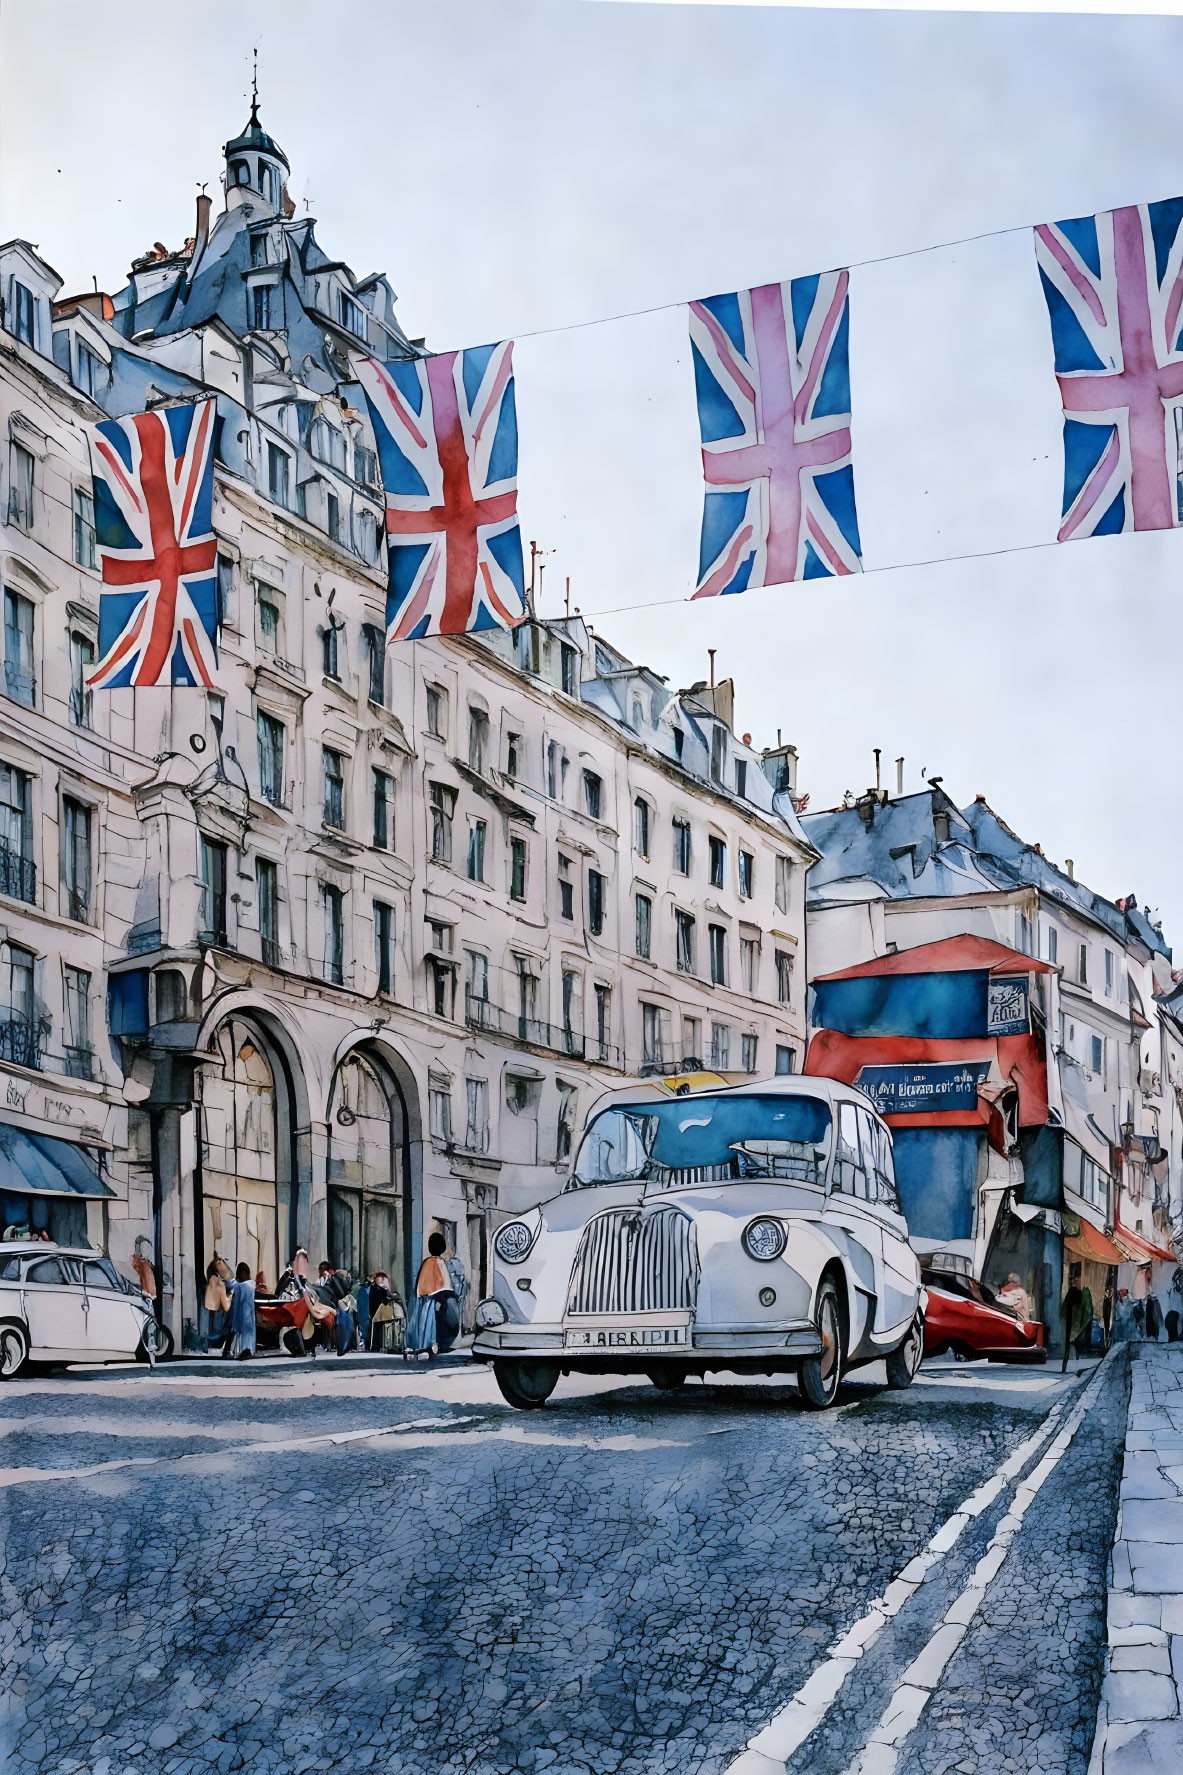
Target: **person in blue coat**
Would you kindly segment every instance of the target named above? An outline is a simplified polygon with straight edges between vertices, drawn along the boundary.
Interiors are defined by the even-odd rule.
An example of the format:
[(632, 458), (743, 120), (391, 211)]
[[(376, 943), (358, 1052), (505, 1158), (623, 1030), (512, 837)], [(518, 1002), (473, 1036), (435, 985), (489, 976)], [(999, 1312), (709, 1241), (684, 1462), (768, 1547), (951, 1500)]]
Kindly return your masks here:
[(231, 1289), (229, 1317), (229, 1339), (225, 1353), (231, 1359), (244, 1359), (255, 1355), (257, 1346), (255, 1292), (249, 1265), (239, 1262)]

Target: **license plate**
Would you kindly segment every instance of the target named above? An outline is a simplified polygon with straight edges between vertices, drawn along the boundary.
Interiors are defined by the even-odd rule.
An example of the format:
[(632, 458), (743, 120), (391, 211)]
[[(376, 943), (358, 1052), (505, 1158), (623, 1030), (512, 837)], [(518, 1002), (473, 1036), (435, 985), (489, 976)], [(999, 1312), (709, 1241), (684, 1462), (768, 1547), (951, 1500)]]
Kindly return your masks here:
[(570, 1348), (612, 1349), (640, 1347), (684, 1348), (690, 1345), (690, 1332), (688, 1326), (603, 1327), (587, 1329), (568, 1329), (565, 1334), (565, 1347)]

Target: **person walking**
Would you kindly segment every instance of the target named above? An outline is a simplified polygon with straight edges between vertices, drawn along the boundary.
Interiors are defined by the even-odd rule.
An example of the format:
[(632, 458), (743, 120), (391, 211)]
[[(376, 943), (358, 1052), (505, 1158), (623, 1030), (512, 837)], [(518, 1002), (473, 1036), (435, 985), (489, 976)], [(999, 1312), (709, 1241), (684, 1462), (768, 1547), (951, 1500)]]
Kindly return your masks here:
[(229, 1340), (224, 1353), (231, 1359), (246, 1359), (255, 1355), (257, 1346), (255, 1291), (251, 1278), (250, 1266), (240, 1262), (236, 1268), (234, 1284), (230, 1295)]
[(458, 1330), (458, 1317), (453, 1330), (450, 1316), (441, 1327), (441, 1310), (447, 1302), (455, 1313), (455, 1292), (452, 1279), (444, 1262), (447, 1244), (443, 1234), (436, 1231), (428, 1237), (428, 1255), (421, 1264), (416, 1281), (415, 1300), (406, 1330), (404, 1353), (426, 1353), (430, 1361), (440, 1342), (441, 1330), (449, 1348)]
[(1147, 1340), (1157, 1342), (1162, 1328), (1162, 1315), (1157, 1298), (1153, 1293), (1148, 1293), (1145, 1302), (1145, 1314), (1146, 1336)]
[(1072, 1265), (1069, 1274), (1069, 1285), (1062, 1304), (1063, 1326), (1063, 1356), (1061, 1373), (1066, 1372), (1069, 1358), (1080, 1320), (1083, 1297), (1080, 1281), (1080, 1265)]

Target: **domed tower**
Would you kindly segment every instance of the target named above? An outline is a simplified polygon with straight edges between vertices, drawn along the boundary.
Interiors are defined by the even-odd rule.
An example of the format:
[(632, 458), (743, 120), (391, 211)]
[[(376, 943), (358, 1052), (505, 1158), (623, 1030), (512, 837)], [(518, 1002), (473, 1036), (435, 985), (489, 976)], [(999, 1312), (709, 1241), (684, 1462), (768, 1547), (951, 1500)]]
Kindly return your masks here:
[(292, 213), (292, 205), (286, 189), (290, 167), (286, 156), (277, 143), (261, 127), (258, 114), (257, 86), (253, 92), (250, 117), (244, 131), (225, 145), (226, 171), (224, 178), (227, 208), (231, 208), (249, 194), (255, 201), (259, 198), (276, 213)]

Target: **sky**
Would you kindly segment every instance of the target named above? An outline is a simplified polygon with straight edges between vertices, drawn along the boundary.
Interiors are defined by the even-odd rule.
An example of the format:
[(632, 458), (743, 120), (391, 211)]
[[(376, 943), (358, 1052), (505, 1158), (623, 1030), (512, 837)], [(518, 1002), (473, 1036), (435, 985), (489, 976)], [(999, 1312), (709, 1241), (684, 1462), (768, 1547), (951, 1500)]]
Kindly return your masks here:
[[(559, 614), (568, 574), (572, 600), (611, 640), (682, 687), (707, 675), (707, 648), (737, 685), (736, 724), (759, 744), (793, 741), (815, 810), (871, 783), (877, 746), (891, 787), (901, 754), (908, 791), (935, 774), (962, 805), (981, 792), (1014, 829), (1110, 898), (1128, 893), (1158, 912), (1183, 957), (1183, 774), (1177, 767), (1183, 659), (1183, 536), (1154, 532), (1048, 547), (1060, 511), (1060, 417), (1030, 224), (1183, 193), (1183, 19), (624, 3), (608, 0), (319, 0), (206, 0), (201, 10), (70, 0), (0, 6), (0, 236), (32, 239), (71, 289), (120, 287), (133, 255), (191, 234), (199, 183), (217, 193), (222, 143), (245, 122), (253, 46), (258, 45), (262, 120), (287, 151), (297, 205), (316, 214), (320, 243), (359, 273), (387, 271), (406, 331), (439, 349), (515, 337), (523, 533), (547, 550), (542, 613)], [(689, 605), (703, 488), (683, 304), (690, 297), (851, 265), (851, 361), (856, 489), (868, 574)]]

